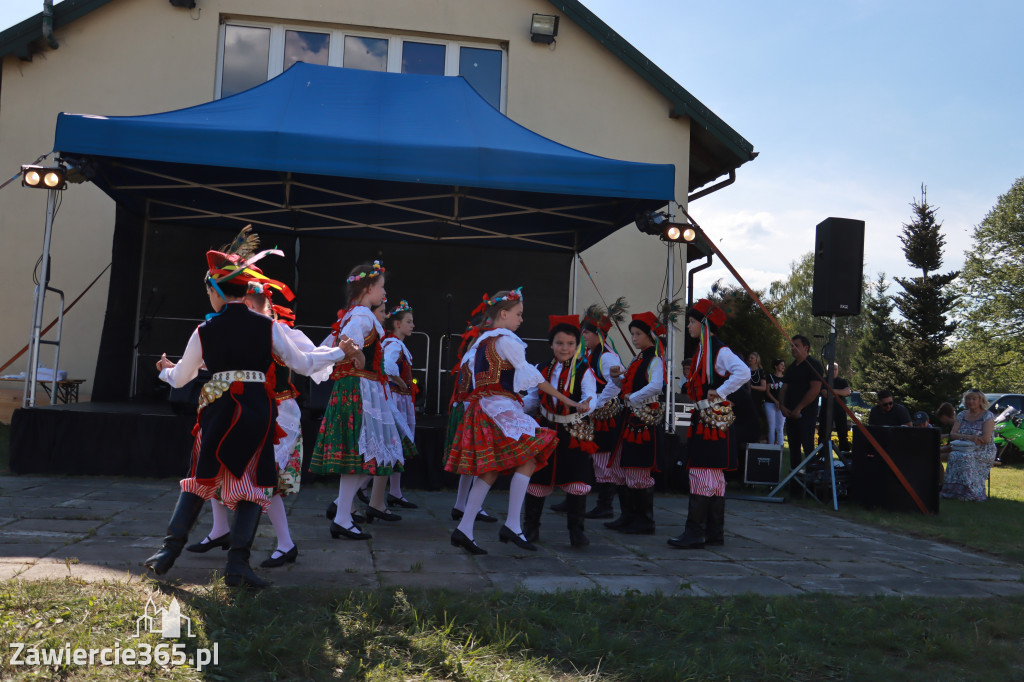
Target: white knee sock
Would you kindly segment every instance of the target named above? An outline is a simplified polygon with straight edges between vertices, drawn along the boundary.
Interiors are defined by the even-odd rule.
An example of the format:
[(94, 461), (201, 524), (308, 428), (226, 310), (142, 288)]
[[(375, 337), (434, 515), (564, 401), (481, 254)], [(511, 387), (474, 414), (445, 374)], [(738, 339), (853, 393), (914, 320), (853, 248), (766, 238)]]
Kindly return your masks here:
[(509, 492), (509, 501), (507, 517), (505, 524), (509, 529), (518, 534), (522, 532), (520, 518), (523, 503), (530, 480), (530, 477), (520, 473), (515, 473), (512, 477)]
[(481, 479), (477, 478), (473, 483), (472, 487), (467, 499), (464, 515), (457, 528), (464, 533), (469, 539), (474, 540), (473, 528), (477, 514), (482, 507), (483, 502), (490, 489), (491, 486)]
[(460, 476), (459, 481), (457, 497), (453, 508), (460, 511), (464, 511), (472, 485), (476, 477), (466, 474)]
[(404, 497), (401, 488), (401, 472), (397, 473), (393, 473), (389, 478), (390, 484), (390, 494), (395, 497), (400, 499)]
[(294, 547), (294, 543), (291, 537), (285, 507), (283, 503), (283, 498), (279, 495), (274, 495), (267, 510), (267, 515), (272, 525), (277, 537), (277, 550), (283, 553), (288, 551)]
[(354, 497), (362, 482), (363, 482), (364, 475), (348, 475), (342, 474), (339, 486), (338, 508), (335, 517), (334, 522), (343, 528), (350, 529), (354, 532), (359, 532), (356, 528), (351, 516), (351, 510)]
[(211, 539), (215, 539), (220, 537), (230, 531), (230, 525), (227, 507), (221, 502), (215, 499), (211, 499), (211, 508), (213, 525), (207, 536)]
[(386, 508), (386, 495), (388, 478), (384, 476), (374, 476), (370, 497), (370, 506), (377, 510), (383, 512)]

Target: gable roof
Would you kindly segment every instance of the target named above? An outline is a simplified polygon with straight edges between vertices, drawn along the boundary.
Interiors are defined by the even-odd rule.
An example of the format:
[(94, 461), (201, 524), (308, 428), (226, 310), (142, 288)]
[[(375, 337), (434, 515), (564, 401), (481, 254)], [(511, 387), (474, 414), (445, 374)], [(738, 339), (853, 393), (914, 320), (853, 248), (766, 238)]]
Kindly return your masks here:
[[(670, 103), (669, 115), (673, 117), (687, 116), (691, 122), (691, 150), (689, 162), (689, 191), (693, 190), (729, 173), (757, 156), (751, 144), (678, 83), (598, 17), (579, 0), (549, 0), (550, 4), (563, 13), (662, 94)], [(43, 12), (0, 32), (0, 59), (9, 55), (25, 60), (31, 60), (33, 54), (43, 50)], [(65, 0), (54, 6), (53, 29), (58, 29), (104, 5), (111, 0)]]

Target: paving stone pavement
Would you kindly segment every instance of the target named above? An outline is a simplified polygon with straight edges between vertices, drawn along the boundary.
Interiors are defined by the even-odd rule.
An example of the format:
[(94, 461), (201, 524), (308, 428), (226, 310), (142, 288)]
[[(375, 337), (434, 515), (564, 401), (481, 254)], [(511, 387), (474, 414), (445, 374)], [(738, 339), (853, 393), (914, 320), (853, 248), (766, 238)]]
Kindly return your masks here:
[[(951, 597), (983, 597), (1023, 595), (1022, 566), (938, 542), (901, 535), (835, 518), (828, 510), (732, 499), (726, 503), (726, 545), (697, 551), (675, 550), (665, 540), (682, 532), (687, 510), (686, 496), (664, 495), (655, 498), (656, 535), (628, 536), (605, 529), (600, 521), (586, 521), (591, 546), (577, 549), (569, 545), (564, 516), (544, 511), (539, 552), (529, 552), (497, 541), (499, 524), (476, 523), (476, 539), (490, 554), (474, 557), (450, 545), (452, 492), (407, 491), (406, 496), (421, 506), (415, 510), (396, 509), (404, 518), (398, 523), (377, 522), (362, 527), (373, 535), (371, 541), (331, 540), (324, 511), (337, 489), (325, 481), (286, 498), (292, 535), (300, 550), (297, 563), (257, 572), (281, 586), (316, 584), (365, 589), (389, 585), (547, 591), (603, 588), (612, 593), (627, 591), (697, 596), (742, 594), (787, 595), (814, 592), (855, 595), (913, 595)], [(0, 578), (38, 579), (71, 576), (87, 580), (123, 580), (146, 573), (140, 563), (158, 548), (179, 491), (174, 481), (81, 477), (0, 476)], [(215, 550), (205, 554), (184, 553), (166, 578), (188, 584), (206, 583), (223, 570), (226, 553)], [(264, 519), (254, 549), (254, 567), (277, 545), (271, 526)], [(508, 493), (493, 491), (485, 506), (502, 519)], [(190, 540), (199, 541), (209, 528), (210, 514), (205, 509)]]

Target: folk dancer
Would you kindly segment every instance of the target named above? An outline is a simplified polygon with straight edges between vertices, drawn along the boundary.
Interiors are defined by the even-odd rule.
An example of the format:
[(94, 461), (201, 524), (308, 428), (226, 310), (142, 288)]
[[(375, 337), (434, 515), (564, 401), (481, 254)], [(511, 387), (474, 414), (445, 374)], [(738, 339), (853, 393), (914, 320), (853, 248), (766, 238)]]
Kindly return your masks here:
[(584, 407), (556, 391), (525, 358), (526, 344), (514, 333), (523, 320), (523, 297), (520, 289), (499, 292), (489, 300), (485, 318), (490, 329), (482, 334), (475, 344), (473, 387), (465, 414), (455, 436), (445, 468), (449, 472), (476, 475), (462, 520), (451, 536), (451, 544), (474, 554), (487, 553), (474, 542), (473, 528), (476, 517), (491, 486), (501, 472), (514, 471), (510, 487), (507, 518), (499, 533), (499, 540), (535, 552), (537, 548), (524, 537), (520, 523), (520, 515), (530, 477), (536, 469), (545, 466), (557, 444), (555, 431), (538, 427), (537, 422), (525, 414), (519, 392), (536, 387), (571, 407)]
[(306, 352), (297, 349), (281, 325), (248, 309), (243, 301), (250, 283), (268, 280), (253, 264), (268, 254), (283, 255), (280, 251), (270, 250), (257, 253), (258, 237), (250, 234), (248, 225), (228, 247), (207, 253), (208, 270), (204, 280), (213, 314), (192, 333), (181, 359), (176, 365), (163, 355), (156, 364), (162, 380), (178, 388), (194, 379), (203, 363), (214, 374), (202, 390), (195, 433), (197, 437), (188, 476), (181, 481), (181, 492), (160, 550), (143, 563), (158, 575), (166, 573), (180, 554), (204, 502), (219, 493), (224, 504), (236, 512), (231, 529), (224, 583), (230, 586), (264, 587), (269, 584), (254, 573), (249, 564), (251, 548), (262, 512), (272, 501), (266, 490), (278, 482), (273, 449), (277, 408), (274, 399), (275, 355), (294, 370), (306, 375), (359, 352), (352, 344)]
[(725, 481), (724, 471), (736, 469), (738, 460), (738, 432), (727, 398), (743, 387), (750, 379), (750, 367), (718, 338), (716, 331), (727, 320), (724, 311), (707, 299), (699, 299), (687, 312), (687, 331), (692, 338), (699, 339), (699, 345), (692, 359), (686, 382), (687, 392), (698, 407), (692, 411), (686, 446), (686, 456), (690, 489), (688, 515), (683, 534), (667, 541), (670, 546), (683, 549), (699, 549), (707, 545), (724, 545)]

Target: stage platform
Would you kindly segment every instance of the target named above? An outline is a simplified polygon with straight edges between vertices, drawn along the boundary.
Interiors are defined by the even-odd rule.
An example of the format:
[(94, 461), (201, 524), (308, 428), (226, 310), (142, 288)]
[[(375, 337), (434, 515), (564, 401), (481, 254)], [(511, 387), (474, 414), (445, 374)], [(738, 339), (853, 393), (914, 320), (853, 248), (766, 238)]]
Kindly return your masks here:
[[(183, 409), (181, 403), (110, 403), (86, 402), (61, 405), (16, 409), (12, 416), (10, 442), (10, 468), (14, 474), (50, 474), (149, 477), (182, 477), (186, 474), (193, 441), (192, 430), (196, 422), (194, 408)], [(447, 424), (447, 415), (422, 415), (417, 418), (416, 443), (420, 455), (407, 461), (402, 480), (403, 488), (429, 490), (457, 487), (458, 477), (444, 471), (443, 447)], [(659, 444), (658, 471), (654, 474), (657, 490), (688, 493), (688, 479), (681, 462), (682, 444), (676, 436), (665, 436)], [(323, 412), (314, 408), (303, 408), (303, 482), (312, 482), (320, 478), (308, 470)], [(508, 488), (508, 476), (502, 476), (495, 484), (495, 489)]]
[[(180, 477), (186, 473), (193, 440), (192, 433), (196, 420), (194, 412), (178, 409), (170, 403), (87, 403), (16, 409), (11, 417), (10, 468), (16, 474), (117, 475), (141, 477)], [(421, 455), (408, 461), (402, 487), (432, 490), (456, 484), (456, 477), (446, 473), (440, 460), (447, 420), (447, 416), (423, 416), (418, 421), (415, 441)], [(304, 477), (313, 475), (305, 471), (314, 447), (321, 417), (319, 411), (303, 410)]]

